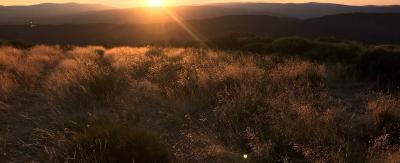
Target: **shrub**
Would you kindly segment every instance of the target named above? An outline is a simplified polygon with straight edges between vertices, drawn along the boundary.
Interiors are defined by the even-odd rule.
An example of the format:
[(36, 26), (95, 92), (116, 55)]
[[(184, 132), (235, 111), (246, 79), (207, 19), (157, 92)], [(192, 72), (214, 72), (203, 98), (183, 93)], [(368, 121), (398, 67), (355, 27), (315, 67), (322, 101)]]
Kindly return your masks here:
[[(258, 162), (273, 162), (284, 160), (296, 162), (333, 159), (328, 155), (341, 145), (342, 141), (332, 127), (334, 126), (330, 117), (333, 116), (329, 113), (327, 104), (319, 102), (326, 99), (326, 92), (324, 88), (326, 75), (324, 66), (308, 62), (304, 62), (296, 60), (274, 65), (273, 68), (264, 73), (256, 69), (250, 69), (253, 71), (244, 71), (249, 65), (237, 69), (229, 68), (225, 75), (231, 79), (221, 83), (223, 89), (217, 89), (217, 102), (212, 111), (217, 122), (212, 123), (214, 129), (213, 134), (217, 134), (218, 138), (229, 146), (233, 146), (242, 150), (253, 154)], [(326, 151), (319, 149), (323, 145)]]
[(372, 47), (363, 55), (361, 57), (357, 65), (360, 77), (360, 78), (365, 79), (372, 80), (376, 80), (384, 84), (386, 83), (391, 84), (399, 84), (398, 81), (400, 81), (400, 50), (389, 49), (382, 47)]
[(375, 136), (379, 135), (386, 134), (390, 137), (390, 142), (388, 143), (392, 145), (396, 144), (400, 144), (400, 110), (399, 105), (400, 107), (400, 100), (397, 98), (391, 96), (383, 95), (378, 95), (377, 99), (373, 101), (372, 101), (368, 104), (368, 108), (370, 112), (373, 117), (372, 117), (375, 127)]
[[(232, 33), (233, 34), (213, 40), (208, 43), (212, 47), (220, 49), (235, 50), (248, 50), (244, 47), (248, 46), (250, 46), (253, 44), (269, 44), (273, 41), (271, 39), (259, 37), (255, 35), (248, 33)], [(257, 51), (260, 52), (262, 51)]]
[(398, 154), (400, 142), (400, 110), (399, 108), (400, 102), (399, 98), (390, 95), (378, 94), (376, 98), (368, 102), (368, 114), (370, 118), (368, 122), (370, 131), (368, 134), (370, 139), (368, 153), (369, 159), (373, 160), (377, 160), (377, 162), (393, 162), (393, 160), (398, 160), (397, 156)]
[(1, 44), (8, 46), (10, 46), (21, 49), (27, 49), (33, 47), (35, 44), (31, 42), (20, 40), (12, 40), (10, 41), (5, 41)]
[[(282, 87), (286, 87), (297, 86), (290, 89), (293, 91), (299, 90), (318, 89), (322, 88), (326, 80), (326, 71), (325, 66), (309, 62), (303, 61), (290, 61), (285, 63), (277, 65), (277, 66), (269, 71), (269, 77), (274, 85), (270, 85), (271, 89), (282, 89)], [(308, 89), (302, 89), (306, 87)]]
[(102, 104), (111, 104), (118, 95), (125, 91), (129, 84), (128, 79), (123, 72), (120, 72), (109, 67), (104, 67), (99, 69), (90, 71), (89, 78), (80, 78), (78, 82), (83, 86), (85, 93), (83, 97), (81, 97), (82, 100), (87, 99), (87, 100)]
[(0, 101), (5, 100), (7, 100), (14, 92), (18, 87), (18, 84), (12, 75), (6, 72), (2, 72), (0, 69)]
[(163, 86), (173, 86), (174, 83), (177, 82), (177, 81), (179, 77), (179, 71), (183, 68), (181, 67), (183, 66), (178, 63), (164, 63), (166, 64), (159, 63), (161, 64), (154, 69), (153, 80), (156, 83), (158, 83)]
[(124, 93), (129, 87), (129, 77), (123, 69), (114, 68), (108, 59), (100, 55), (96, 55), (96, 50), (92, 51), (85, 51), (86, 54), (72, 53), (74, 59), (65, 59), (50, 76), (47, 81), (46, 86), (49, 92), (52, 96), (50, 98), (55, 100), (56, 104), (60, 104), (62, 108), (75, 109), (92, 109), (97, 107), (114, 105), (120, 95)]
[(151, 67), (154, 63), (151, 61), (140, 61), (135, 65), (133, 66), (131, 74), (133, 78), (137, 80), (141, 79), (146, 78), (149, 73), (150, 73), (150, 69)]
[(2, 47), (0, 53), (0, 70), (6, 71), (8, 74), (12, 75), (15, 80), (18, 84), (22, 88), (26, 90), (30, 88), (35, 84), (37, 83), (40, 76), (43, 70), (42, 64), (41, 62), (37, 62), (35, 61), (33, 56), (29, 55), (26, 54), (25, 51), (10, 47)]
[(138, 163), (164, 163), (170, 162), (169, 152), (159, 137), (142, 130), (128, 128), (119, 125), (101, 124), (92, 126), (81, 133), (76, 134), (73, 138), (72, 142), (69, 146), (67, 158), (71, 158), (64, 161), (83, 162), (91, 162), (106, 163), (110, 162), (131, 163), (133, 162)]
[(38, 45), (33, 47), (27, 52), (26, 59), (26, 61), (32, 66), (37, 69), (38, 69), (42, 72), (52, 68), (57, 65), (59, 61), (65, 57), (61, 49), (55, 46)]
[(341, 43), (342, 44), (326, 43), (318, 43), (320, 44), (315, 44), (312, 48), (305, 52), (303, 56), (304, 57), (308, 59), (320, 61), (324, 62), (341, 63), (354, 63), (361, 52), (362, 48), (356, 45), (351, 44), (347, 44)]
[(264, 43), (249, 43), (251, 44), (247, 44), (243, 46), (242, 50), (245, 51), (251, 52), (254, 53), (267, 53), (272, 51), (270, 47), (270, 44)]
[[(116, 99), (117, 100), (119, 95), (123, 94), (124, 91), (126, 91), (129, 85), (129, 80), (123, 72), (115, 70), (109, 67), (99, 67), (101, 68), (93, 69), (89, 70), (85, 76), (76, 75), (74, 81), (64, 81), (68, 83), (61, 83), (61, 85), (51, 86), (52, 87), (51, 91), (55, 91), (58, 96), (57, 101), (61, 102), (63, 107), (79, 109), (85, 108), (89, 109), (98, 107), (99, 106), (106, 106), (113, 105)], [(67, 79), (54, 79), (57, 80), (69, 80)], [(55, 78), (61, 78), (60, 76)]]
[[(44, 106), (21, 110), (37, 119), (43, 135), (33, 134), (32, 142), (46, 148), (51, 160), (67, 162), (146, 162), (169, 162), (169, 153), (159, 138), (155, 135), (132, 127), (138, 125), (163, 131), (177, 161), (186, 162), (240, 161), (237, 156), (247, 153), (249, 157), (248, 161), (271, 162), (364, 162), (373, 158), (387, 158), (380, 153), (399, 154), (398, 149), (400, 142), (400, 117), (398, 96), (379, 96), (368, 104), (369, 111), (365, 111), (366, 98), (372, 97), (362, 83), (344, 80), (337, 84), (332, 73), (355, 72), (365, 75), (367, 79), (393, 80), (392, 76), (398, 71), (398, 48), (394, 46), (370, 47), (367, 51), (358, 45), (348, 42), (327, 41), (323, 42), (310, 41), (299, 38), (289, 38), (274, 42), (279, 51), (294, 52), (290, 58), (284, 55), (245, 55), (241, 52), (227, 52), (204, 49), (144, 48), (131, 48), (127, 47), (108, 49), (100, 47), (74, 48), (70, 50), (41, 46), (23, 50), (7, 47), (0, 48), (0, 100), (15, 99), (14, 92), (18, 93), (23, 84), (34, 84), (32, 94), (26, 94), (16, 107)], [(249, 42), (246, 46), (235, 47), (254, 52), (270, 47), (269, 43), (250, 41), (245, 38), (236, 38), (240, 41)], [(42, 86), (49, 91), (44, 93), (57, 105), (48, 105), (42, 95)], [(105, 117), (114, 122), (100, 123), (96, 120)], [(308, 48), (302, 49), (300, 44), (307, 44)], [(284, 49), (285, 43), (290, 49)]]
[(162, 56), (164, 55), (164, 51), (160, 48), (152, 47), (154, 48), (150, 48), (146, 53), (146, 56), (151, 57), (157, 57)]
[(271, 46), (274, 51), (274, 52), (291, 55), (300, 55), (311, 49), (313, 47), (313, 43), (311, 41), (301, 38), (297, 37), (293, 37), (291, 38), (286, 38), (278, 39), (272, 42)]

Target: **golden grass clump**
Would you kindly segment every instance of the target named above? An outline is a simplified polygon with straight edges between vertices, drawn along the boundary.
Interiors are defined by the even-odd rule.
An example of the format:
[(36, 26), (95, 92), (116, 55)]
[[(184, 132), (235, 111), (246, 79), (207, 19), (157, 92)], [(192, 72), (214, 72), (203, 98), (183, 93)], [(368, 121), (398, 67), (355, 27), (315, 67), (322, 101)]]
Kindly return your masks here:
[[(338, 83), (339, 78), (332, 78), (332, 64), (268, 55), (252, 55), (241, 52), (228, 52), (208, 49), (144, 47), (119, 47), (108, 49), (98, 46), (64, 48), (57, 46), (40, 45), (24, 50), (7, 47), (0, 48), (0, 100), (6, 102), (10, 99), (24, 107), (29, 97), (29, 107), (37, 108), (33, 114), (24, 109), (23, 115), (40, 116), (29, 119), (35, 122), (35, 137), (26, 141), (36, 145), (35, 150), (44, 149), (40, 156), (47, 155), (52, 162), (62, 161), (83, 162), (90, 160), (131, 162), (133, 158), (140, 158), (145, 162), (150, 162), (158, 156), (161, 162), (286, 162), (364, 162), (372, 160), (392, 161), (399, 157), (400, 117), (398, 96), (388, 94), (373, 94), (366, 88), (341, 87)], [(159, 150), (159, 155), (153, 155), (152, 149)], [(353, 81), (339, 81), (343, 83), (358, 84)], [(149, 134), (142, 128), (157, 134)], [(244, 153), (248, 156), (246, 161), (243, 157)], [(101, 120), (112, 122), (105, 124)]]
[(2, 71), (6, 71), (13, 76), (20, 86), (25, 89), (28, 89), (38, 82), (41, 75), (47, 71), (50, 67), (55, 65), (62, 58), (63, 54), (59, 48), (48, 46), (40, 45), (32, 48), (26, 51), (24, 51), (9, 47), (3, 47), (0, 51), (0, 65)]
[(400, 99), (396, 97), (389, 95), (382, 94), (378, 94), (375, 100), (369, 100), (368, 107), (368, 111), (371, 119), (370, 121), (372, 128), (373, 138), (371, 141), (370, 153), (370, 157), (375, 158), (386, 158), (384, 162), (390, 162), (396, 159), (393, 158), (398, 158), (398, 154), (400, 147), (398, 144), (400, 141), (400, 108), (399, 110), (400, 103)]
[(0, 84), (1, 82), (0, 89), (0, 100), (5, 100), (10, 96), (11, 96), (14, 91), (18, 88), (18, 84), (15, 80), (12, 75), (6, 72), (0, 72)]
[(116, 96), (125, 90), (129, 84), (129, 78), (121, 71), (114, 68), (110, 62), (112, 62), (108, 57), (104, 56), (105, 50), (99, 47), (90, 47), (86, 48), (76, 48), (68, 52), (69, 57), (61, 62), (49, 76), (46, 82), (45, 86), (49, 94), (53, 95), (52, 99), (63, 104), (68, 104), (70, 108), (83, 108), (88, 107), (94, 109), (90, 107), (97, 107), (97, 104), (111, 104), (117, 98)]
[(27, 53), (27, 61), (30, 65), (36, 67), (34, 68), (39, 69), (42, 71), (52, 66), (54, 66), (64, 57), (65, 57), (62, 50), (61, 49), (57, 47), (51, 46), (38, 45), (30, 49)]

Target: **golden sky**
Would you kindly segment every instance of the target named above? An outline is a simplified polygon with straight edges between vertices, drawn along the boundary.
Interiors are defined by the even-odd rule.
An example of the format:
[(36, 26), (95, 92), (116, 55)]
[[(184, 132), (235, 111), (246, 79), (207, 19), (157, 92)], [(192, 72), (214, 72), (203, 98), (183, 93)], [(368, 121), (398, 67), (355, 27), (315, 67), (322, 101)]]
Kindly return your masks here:
[[(0, 0), (0, 5), (26, 5), (42, 3), (48, 2), (53, 3), (78, 2), (76, 3), (98, 3), (105, 4), (117, 7), (123, 7), (142, 6), (147, 4), (147, 0)], [(255, 2), (266, 2), (289, 3), (294, 3), (309, 2), (304, 0), (252, 0), (254, 1), (248, 0), (165, 0), (167, 4), (177, 5), (194, 4), (208, 3), (223, 2), (242, 2), (246, 1)], [(347, 4), (354, 5), (381, 5), (400, 4), (400, 0), (312, 0), (316, 2), (331, 3)]]

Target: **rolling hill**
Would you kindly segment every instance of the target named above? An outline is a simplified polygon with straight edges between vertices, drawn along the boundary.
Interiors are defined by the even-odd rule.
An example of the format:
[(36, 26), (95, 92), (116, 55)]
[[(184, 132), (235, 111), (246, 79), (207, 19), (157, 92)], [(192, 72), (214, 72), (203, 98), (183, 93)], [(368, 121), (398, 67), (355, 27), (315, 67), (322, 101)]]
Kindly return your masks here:
[(25, 24), (28, 22), (33, 22), (37, 24), (83, 24), (100, 23), (123, 24), (144, 24), (161, 23), (174, 21), (174, 18), (170, 17), (172, 12), (175, 17), (184, 20), (203, 19), (231, 15), (270, 15), (270, 13), (263, 11), (256, 11), (244, 9), (235, 9), (211, 6), (178, 6), (180, 7), (158, 8), (140, 8), (120, 9), (116, 9), (96, 11), (79, 12), (70, 14), (45, 16), (33, 16), (17, 17), (2, 19), (0, 18), (0, 24)]
[(54, 16), (59, 15), (63, 15), (83, 12), (100, 10), (104, 10), (113, 9), (113, 7), (97, 4), (89, 4), (67, 3), (59, 4), (57, 3), (42, 3), (44, 4), (40, 4), (28, 6), (0, 6), (0, 18), (10, 18), (31, 17)]
[(314, 18), (332, 15), (354, 13), (400, 13), (400, 6), (352, 6), (336, 4), (322, 3), (289, 3), (285, 4), (279, 3), (228, 3), (212, 4), (193, 6), (173, 6), (166, 8), (113, 8), (102, 5), (92, 5), (84, 4), (68, 3), (66, 4), (42, 4), (31, 6), (6, 6), (0, 7), (0, 24), (25, 24), (32, 22), (39, 24), (86, 24), (99, 23), (122, 24), (148, 24), (170, 22), (175, 21), (171, 17), (171, 12), (176, 17), (182, 20), (206, 19), (224, 16), (237, 15), (265, 15), (283, 17), (289, 17), (301, 19), (305, 19)]
[(122, 24), (146, 24), (170, 22), (174, 20), (170, 18), (170, 13), (174, 13), (175, 16), (182, 20), (203, 19), (233, 15), (266, 15), (282, 17), (289, 17), (301, 19), (305, 19), (321, 17), (331, 15), (354, 13), (400, 13), (400, 6), (396, 5), (388, 6), (353, 6), (325, 3), (228, 3), (210, 4), (194, 6), (173, 6), (166, 8), (131, 8), (125, 9), (93, 4), (86, 4), (68, 3), (62, 4), (47, 3), (30, 6), (0, 6), (0, 24), (25, 24), (32, 22), (39, 24), (84, 24), (99, 23)]
[[(208, 40), (225, 36), (234, 32), (249, 33), (253, 33), (258, 35), (272, 38), (294, 36), (300, 36), (312, 38), (319, 37), (334, 37), (371, 43), (396, 43), (400, 42), (400, 23), (394, 20), (400, 20), (400, 14), (367, 14), (360, 13), (356, 14), (344, 14), (329, 16), (313, 19), (302, 20), (264, 15), (241, 15), (225, 16), (199, 20), (183, 21), (184, 26), (197, 36), (204, 40)], [(183, 28), (182, 23), (170, 22), (169, 23), (147, 24), (82, 24), (60, 25), (40, 25), (32, 28), (28, 25), (6, 25), (0, 26), (0, 38), (7, 40), (25, 40), (39, 43), (62, 44), (91, 44), (114, 45), (125, 45), (154, 42), (166, 40), (194, 41), (193, 37)]]
[(400, 13), (400, 5), (382, 6), (353, 6), (337, 4), (327, 3), (318, 3), (312, 2), (310, 3), (227, 3), (215, 4), (215, 6), (228, 8), (239, 9), (244, 9), (256, 11), (262, 11), (272, 13), (275, 15), (285, 16), (289, 17), (305, 19), (309, 18), (313, 18), (331, 15), (350, 13)]

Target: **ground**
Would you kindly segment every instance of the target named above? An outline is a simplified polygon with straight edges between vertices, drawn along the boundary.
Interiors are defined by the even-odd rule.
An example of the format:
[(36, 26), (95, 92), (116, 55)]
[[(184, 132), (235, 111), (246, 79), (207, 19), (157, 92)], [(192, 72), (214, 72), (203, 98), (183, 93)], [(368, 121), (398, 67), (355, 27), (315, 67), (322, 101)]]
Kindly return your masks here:
[[(4, 83), (15, 83), (0, 88), (4, 96), (0, 100), (0, 160), (7, 162), (59, 162), (63, 160), (76, 161), (65, 147), (71, 144), (74, 136), (83, 133), (97, 123), (104, 121), (111, 124), (143, 129), (156, 134), (165, 142), (173, 162), (230, 162), (307, 161), (311, 162), (328, 161), (338, 162), (342, 161), (389, 160), (396, 159), (397, 148), (396, 127), (389, 127), (385, 125), (396, 124), (398, 98), (386, 93), (378, 92), (373, 82), (337, 78), (329, 72), (332, 68), (327, 64), (283, 57), (277, 57), (271, 54), (260, 55), (200, 49), (158, 48), (141, 47), (137, 48), (129, 47), (106, 49), (102, 47), (76, 47), (69, 49), (47, 46), (39, 46), (26, 50), (4, 48), (0, 50), (0, 72), (4, 74), (0, 80)], [(390, 112), (392, 116), (390, 124), (380, 116)], [(244, 159), (243, 154), (248, 154), (248, 158)]]

